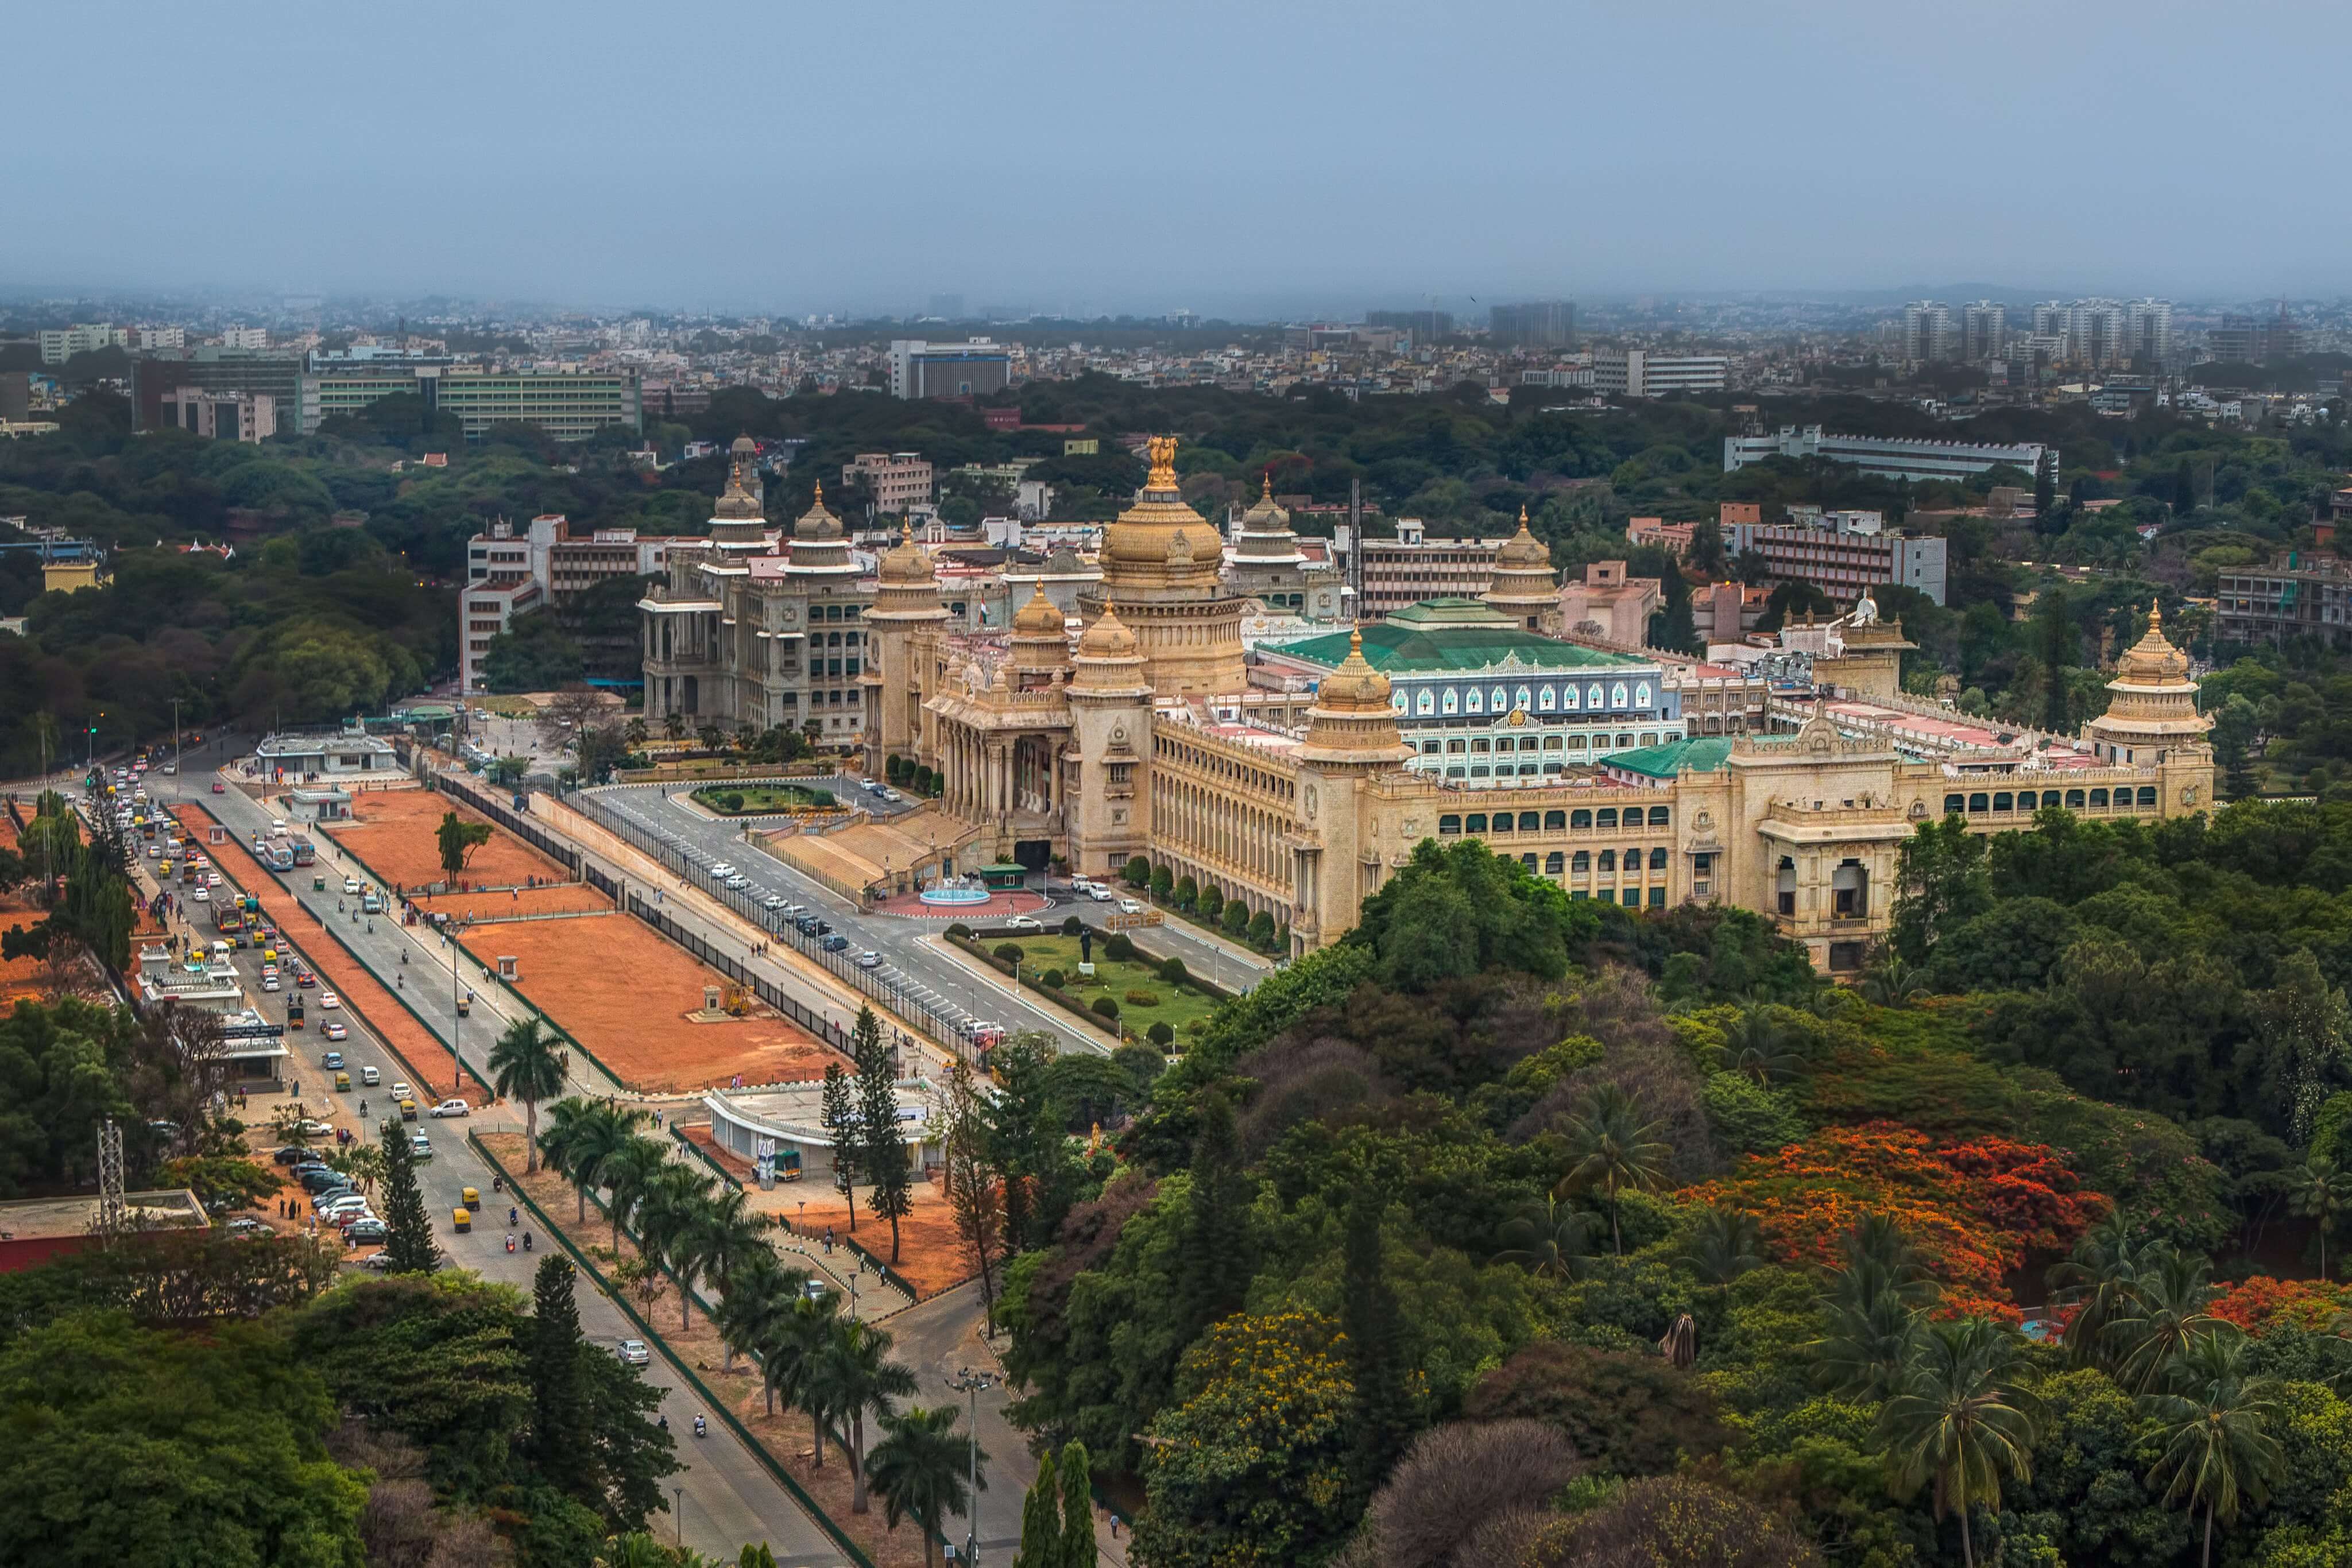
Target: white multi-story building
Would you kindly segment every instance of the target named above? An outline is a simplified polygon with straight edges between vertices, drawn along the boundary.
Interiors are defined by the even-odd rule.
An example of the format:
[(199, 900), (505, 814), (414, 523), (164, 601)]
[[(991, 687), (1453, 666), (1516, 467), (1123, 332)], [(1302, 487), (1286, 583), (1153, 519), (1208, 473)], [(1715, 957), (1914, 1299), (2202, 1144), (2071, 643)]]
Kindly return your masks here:
[(877, 512), (902, 516), (914, 507), (932, 501), (933, 465), (917, 453), (862, 453), (842, 469), (842, 482), (845, 488), (865, 480), (872, 488)]
[(2130, 302), (2126, 308), (2126, 337), (2127, 355), (2145, 369), (2155, 369), (2168, 362), (2172, 357), (2172, 302), (2150, 298)]
[(100, 324), (78, 324), (63, 329), (41, 329), (37, 335), (40, 355), (43, 364), (63, 364), (76, 354), (93, 351), (110, 346), (128, 347), (131, 340), (128, 329)]
[(1904, 322), (1904, 358), (1916, 362), (1945, 361), (1955, 358), (1957, 340), (1954, 319), (1949, 306), (1932, 300), (1914, 302), (1906, 306)]
[(2039, 444), (1966, 444), (1918, 438), (1855, 436), (1828, 434), (1819, 425), (1781, 427), (1776, 434), (1726, 436), (1723, 448), (1726, 473), (1770, 457), (1821, 458), (1854, 465), (1868, 473), (1890, 478), (1960, 480), (2006, 464), (2032, 475), (2046, 452), (2055, 467), (2057, 449)]
[(185, 328), (178, 326), (163, 327), (142, 327), (136, 329), (137, 347), (143, 350), (161, 349), (181, 349), (185, 347)]
[(1636, 349), (1600, 349), (1593, 353), (1593, 389), (1601, 394), (1643, 398), (1668, 396), (1697, 392), (1724, 390), (1727, 383), (1728, 358), (1721, 355), (1664, 355)]
[(237, 327), (226, 329), (219, 335), (220, 345), (226, 348), (247, 350), (262, 350), (269, 347), (267, 329)]
[(2000, 359), (2003, 355), (2008, 333), (2006, 306), (1995, 302), (1981, 300), (1966, 306), (1962, 311), (1961, 357), (1971, 363)]

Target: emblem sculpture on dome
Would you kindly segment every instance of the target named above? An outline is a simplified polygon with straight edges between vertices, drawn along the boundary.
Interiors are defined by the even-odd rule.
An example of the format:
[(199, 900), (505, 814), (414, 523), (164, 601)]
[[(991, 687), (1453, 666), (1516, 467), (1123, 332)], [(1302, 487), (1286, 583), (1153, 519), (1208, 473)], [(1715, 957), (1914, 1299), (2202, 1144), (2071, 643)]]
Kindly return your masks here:
[(1172, 435), (1149, 437), (1148, 451), (1150, 468), (1145, 486), (1147, 489), (1174, 489), (1178, 486), (1173, 465), (1178, 439)]

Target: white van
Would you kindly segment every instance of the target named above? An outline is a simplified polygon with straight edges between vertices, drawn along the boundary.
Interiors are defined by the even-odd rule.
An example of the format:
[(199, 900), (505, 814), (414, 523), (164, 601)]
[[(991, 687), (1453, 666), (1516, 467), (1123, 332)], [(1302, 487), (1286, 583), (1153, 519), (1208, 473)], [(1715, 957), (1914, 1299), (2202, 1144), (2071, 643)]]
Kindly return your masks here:
[(285, 820), (272, 818), (270, 824), (270, 830), (273, 834), (284, 834), (288, 829), (288, 824)]

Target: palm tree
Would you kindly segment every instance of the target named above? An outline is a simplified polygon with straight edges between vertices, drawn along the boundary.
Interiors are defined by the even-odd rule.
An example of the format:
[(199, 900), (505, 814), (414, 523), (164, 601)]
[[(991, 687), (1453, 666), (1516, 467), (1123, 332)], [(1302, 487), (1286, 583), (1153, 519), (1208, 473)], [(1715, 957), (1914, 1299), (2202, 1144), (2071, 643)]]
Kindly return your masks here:
[(735, 1356), (742, 1353), (766, 1358), (786, 1315), (802, 1298), (810, 1275), (804, 1270), (783, 1268), (772, 1251), (761, 1248), (761, 1255), (746, 1260), (730, 1272), (712, 1319), (726, 1348), (725, 1370), (731, 1371)]
[(1614, 1251), (1622, 1258), (1622, 1249), (1619, 1213), (1620, 1194), (1627, 1187), (1646, 1190), (1661, 1184), (1670, 1147), (1654, 1137), (1663, 1124), (1644, 1119), (1639, 1101), (1618, 1085), (1603, 1083), (1593, 1090), (1586, 1101), (1583, 1113), (1570, 1120), (1566, 1129), (1573, 1165), (1555, 1193), (1601, 1188), (1609, 1206)]
[(1765, 1005), (1743, 1008), (1737, 1022), (1727, 1031), (1727, 1055), (1729, 1070), (1752, 1079), (1759, 1087), (1769, 1087), (1775, 1082), (1788, 1077), (1795, 1071), (1800, 1060), (1786, 1048), (1787, 1031)]
[(699, 1210), (710, 1201), (710, 1178), (685, 1165), (668, 1162), (647, 1186), (636, 1206), (635, 1216), (640, 1253), (669, 1273), (680, 1291), (686, 1322), (690, 1326), (692, 1261), (688, 1255), (687, 1240), (698, 1227)]
[(665, 1150), (649, 1138), (632, 1136), (603, 1162), (600, 1173), (611, 1197), (608, 1213), (613, 1228), (613, 1248), (617, 1251), (623, 1224), (639, 1210), (655, 1189), (669, 1162)]
[(832, 1413), (824, 1402), (826, 1390), (819, 1375), (820, 1364), (840, 1323), (839, 1298), (830, 1293), (814, 1300), (803, 1293), (780, 1319), (761, 1349), (763, 1380), (771, 1416), (780, 1396), (789, 1407), (803, 1409), (811, 1416), (814, 1432), (814, 1464), (822, 1469), (825, 1426)]
[[(924, 1542), (926, 1568), (929, 1568), (943, 1521), (949, 1514), (965, 1512), (971, 1495), (966, 1479), (972, 1460), (966, 1437), (955, 1431), (960, 1413), (952, 1404), (927, 1409), (920, 1407), (879, 1417), (885, 1435), (877, 1442), (866, 1466), (874, 1489), (885, 1500), (887, 1524), (894, 1531), (905, 1516), (917, 1521)], [(981, 1490), (987, 1490), (984, 1473), (978, 1478)]]
[(1856, 1398), (1884, 1399), (1895, 1391), (1910, 1364), (1922, 1330), (1921, 1312), (1937, 1299), (1937, 1286), (1916, 1250), (1891, 1220), (1874, 1214), (1859, 1221), (1841, 1241), (1843, 1267), (1829, 1277), (1823, 1295), (1824, 1334), (1811, 1346), (1817, 1377), (1834, 1391)]
[(677, 1568), (679, 1557), (671, 1548), (657, 1542), (648, 1531), (634, 1531), (626, 1534), (606, 1539), (593, 1562), (593, 1568)]
[(2021, 1338), (1985, 1319), (1969, 1319), (1928, 1326), (1921, 1334), (1899, 1390), (1882, 1409), (1881, 1425), (1899, 1495), (1909, 1496), (1923, 1483), (1933, 1483), (1932, 1511), (1937, 1521), (1954, 1511), (1960, 1516), (1964, 1563), (1974, 1565), (1968, 1510), (1978, 1501), (1998, 1510), (2004, 1478), (2030, 1479), (2035, 1403), (2029, 1387)]
[(1591, 1249), (1589, 1236), (1592, 1217), (1560, 1203), (1557, 1197), (1547, 1197), (1541, 1205), (1530, 1203), (1501, 1228), (1500, 1236), (1510, 1247), (1496, 1255), (1494, 1261), (1521, 1263), (1538, 1277), (1563, 1280), (1580, 1277), (1590, 1264)]
[(747, 1194), (731, 1187), (715, 1195), (706, 1194), (688, 1212), (683, 1228), (670, 1239), (669, 1256), (684, 1295), (690, 1295), (691, 1281), (698, 1274), (707, 1279), (722, 1292), (731, 1288), (730, 1276), (756, 1256), (773, 1257), (761, 1234), (772, 1221), (750, 1208)]
[(2326, 1259), (2327, 1238), (2340, 1217), (2352, 1209), (2352, 1173), (2339, 1170), (2333, 1160), (2324, 1155), (2313, 1157), (2290, 1177), (2290, 1207), (2294, 1213), (2314, 1218), (2318, 1235), (2320, 1275), (2323, 1281), (2329, 1279)]
[(673, 711), (666, 715), (664, 721), (665, 737), (671, 742), (678, 742), (685, 738), (688, 729), (681, 713)]
[(521, 1019), (510, 1024), (495, 1043), (488, 1059), (495, 1091), (500, 1097), (520, 1100), (526, 1113), (527, 1174), (538, 1169), (537, 1106), (562, 1092), (568, 1066), (567, 1055), (537, 1019)]
[(633, 749), (642, 748), (649, 737), (649, 730), (646, 720), (641, 714), (630, 718), (624, 727), (624, 737)]
[(637, 1129), (651, 1123), (648, 1113), (573, 1097), (551, 1106), (551, 1127), (542, 1141), (550, 1164), (576, 1186), (580, 1222), (584, 1224), (585, 1201), (590, 1191), (604, 1185), (611, 1164), (623, 1149), (636, 1141)]
[(1876, 1005), (1890, 1007), (1905, 1005), (1926, 990), (1925, 976), (1919, 968), (1907, 963), (1899, 956), (1890, 952), (1863, 975), (1859, 988), (1864, 998)]
[(895, 1399), (912, 1396), (918, 1388), (914, 1374), (903, 1364), (887, 1359), (893, 1336), (863, 1322), (848, 1319), (837, 1324), (812, 1370), (814, 1396), (829, 1416), (846, 1420), (853, 1477), (852, 1512), (868, 1512), (865, 1463), (864, 1422), (868, 1412), (881, 1417), (896, 1411)]
[(2149, 1480), (2170, 1479), (2164, 1500), (2168, 1506), (2186, 1499), (2192, 1514), (2200, 1503), (2206, 1513), (2201, 1562), (2209, 1568), (2216, 1521), (2234, 1521), (2243, 1500), (2260, 1505), (2285, 1463), (2282, 1448), (2267, 1428), (2282, 1416), (2277, 1379), (2253, 1374), (2249, 1340), (2232, 1330), (2200, 1332), (2172, 1363), (2169, 1391), (2147, 1396), (2143, 1407), (2164, 1427), (2164, 1449), (2150, 1475)]
[(2118, 1320), (2128, 1314), (2142, 1269), (2151, 1260), (2152, 1248), (2139, 1233), (2136, 1219), (2117, 1209), (2091, 1228), (2076, 1242), (2068, 1259), (2052, 1267), (2047, 1276), (2054, 1300), (2077, 1308), (2066, 1328), (2065, 1342), (2072, 1364), (2110, 1371), (2118, 1349), (2114, 1330)]
[(2170, 1364), (2197, 1335), (2222, 1328), (2224, 1322), (2205, 1310), (2218, 1293), (2208, 1279), (2208, 1265), (2202, 1255), (2185, 1255), (2168, 1245), (2158, 1244), (2147, 1249), (2146, 1260), (2112, 1329), (2121, 1354), (2114, 1376), (2129, 1392), (2145, 1395), (2155, 1391), (2165, 1379)]
[(1742, 1211), (1718, 1207), (1706, 1211), (1693, 1227), (1681, 1258), (1701, 1283), (1724, 1288), (1743, 1274), (1765, 1264), (1760, 1228), (1754, 1217)]

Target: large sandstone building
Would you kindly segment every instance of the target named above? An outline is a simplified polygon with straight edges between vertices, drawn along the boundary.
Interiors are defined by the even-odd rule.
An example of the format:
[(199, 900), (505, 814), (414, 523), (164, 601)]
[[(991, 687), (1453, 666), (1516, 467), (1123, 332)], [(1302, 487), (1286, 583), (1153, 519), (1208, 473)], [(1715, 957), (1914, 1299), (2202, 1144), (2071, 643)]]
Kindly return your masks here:
[[(1244, 647), (1244, 596), (1217, 530), (1180, 497), (1171, 438), (1156, 438), (1138, 500), (1105, 530), (1098, 568), (1068, 614), (1037, 585), (1004, 632), (971, 633), (954, 624), (928, 552), (908, 535), (860, 582), (821, 506), (782, 538), (760, 537), (740, 469), (705, 552), (671, 551), (672, 585), (646, 600), (648, 717), (722, 712), (724, 725), (842, 716), (877, 774), (895, 757), (933, 768), (943, 781), (932, 843), (958, 845), (962, 858), (1111, 873), (1139, 854), (1272, 918), (1301, 953), (1338, 938), (1422, 840), (1476, 837), (1578, 897), (1656, 910), (1686, 900), (1733, 903), (1764, 915), (1834, 972), (1856, 969), (1891, 916), (1899, 847), (1922, 822), (1953, 814), (1985, 832), (2026, 824), (2036, 809), (2058, 805), (2095, 819), (2179, 816), (2209, 804), (2214, 768), (2185, 657), (2165, 639), (2155, 615), (2110, 684), (2114, 703), (2082, 738), (1990, 731), (1899, 692), (1900, 627), (1881, 624), (1868, 598), (1819, 639), (1814, 693), (1770, 709), (1780, 733), (1694, 735), (1660, 656), (1560, 640), (1559, 599), (1547, 552), (1521, 523), (1480, 600), (1435, 600), (1349, 632)], [(1252, 552), (1277, 557), (1286, 521), (1260, 507), (1251, 520)]]

